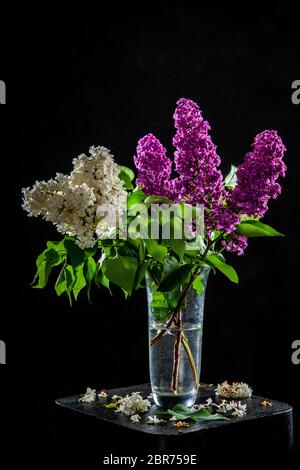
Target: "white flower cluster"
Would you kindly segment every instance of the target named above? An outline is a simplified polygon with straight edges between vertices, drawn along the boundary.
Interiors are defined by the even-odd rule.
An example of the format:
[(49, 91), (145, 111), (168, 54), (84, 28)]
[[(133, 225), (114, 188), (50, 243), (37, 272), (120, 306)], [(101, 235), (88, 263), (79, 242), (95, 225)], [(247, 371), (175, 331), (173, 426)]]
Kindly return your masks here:
[(230, 385), (227, 380), (222, 383), (217, 385), (217, 387), (215, 390), (215, 394), (222, 397), (227, 398), (247, 398), (252, 396), (252, 392), (253, 392), (252, 388), (250, 388), (248, 384), (241, 382), (234, 382)]
[(134, 392), (130, 395), (127, 395), (123, 398), (117, 399), (118, 407), (115, 411), (116, 412), (124, 413), (127, 416), (132, 416), (138, 413), (145, 413), (151, 405), (150, 401), (147, 399), (143, 399), (139, 392)]
[(222, 400), (220, 404), (215, 403), (211, 398), (208, 398), (205, 404), (197, 404), (193, 405), (192, 409), (193, 411), (197, 411), (203, 408), (215, 408), (215, 411), (220, 413), (227, 414), (229, 413), (232, 416), (236, 416), (240, 417), (244, 416), (247, 412), (247, 406), (246, 404), (242, 404), (241, 401), (233, 401), (233, 400), (229, 402), (226, 400)]
[(148, 416), (147, 419), (147, 424), (153, 424), (157, 425), (158, 424), (162, 424), (166, 423), (166, 421), (157, 417), (156, 415), (152, 416)]
[(225, 400), (221, 400), (223, 401), (219, 404), (221, 405), (216, 405), (217, 410), (219, 413), (223, 413), (225, 414), (230, 413), (232, 417), (233, 416), (241, 417), (245, 415), (247, 412), (247, 406), (246, 404), (242, 404), (241, 401), (232, 401), (228, 402)]
[(141, 419), (140, 415), (136, 414), (135, 414), (131, 416), (130, 419), (133, 423), (138, 423)]
[(36, 182), (32, 188), (23, 188), (23, 207), (30, 216), (43, 216), (45, 220), (52, 222), (60, 233), (75, 236), (77, 240), (77, 244), (82, 248), (92, 247), (95, 243), (97, 238), (107, 238), (114, 233), (120, 213), (120, 208), (126, 196), (126, 192), (121, 181), (118, 176), (120, 171), (109, 150), (104, 147), (90, 147), (89, 156), (83, 154), (73, 160), (73, 169), (69, 175), (57, 174), (55, 178), (48, 181)]
[(96, 398), (96, 390), (88, 387), (84, 395), (78, 400), (79, 402), (90, 403), (94, 402)]

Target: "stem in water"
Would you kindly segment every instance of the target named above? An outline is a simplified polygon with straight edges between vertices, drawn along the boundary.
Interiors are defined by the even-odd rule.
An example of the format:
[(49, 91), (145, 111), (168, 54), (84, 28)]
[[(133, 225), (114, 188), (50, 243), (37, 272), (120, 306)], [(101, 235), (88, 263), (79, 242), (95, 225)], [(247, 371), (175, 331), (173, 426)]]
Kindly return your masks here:
[(181, 344), (182, 342), (182, 338), (183, 334), (182, 329), (181, 310), (179, 310), (177, 316), (177, 317), (174, 321), (175, 324), (177, 329), (176, 338), (174, 346), (174, 354), (172, 378), (171, 386), (171, 390), (177, 395), (178, 387), (179, 369), (181, 352), (180, 351)]
[(191, 369), (193, 374), (195, 386), (196, 390), (198, 390), (199, 384), (199, 380), (196, 365), (186, 337), (183, 332), (181, 341), (188, 358)]

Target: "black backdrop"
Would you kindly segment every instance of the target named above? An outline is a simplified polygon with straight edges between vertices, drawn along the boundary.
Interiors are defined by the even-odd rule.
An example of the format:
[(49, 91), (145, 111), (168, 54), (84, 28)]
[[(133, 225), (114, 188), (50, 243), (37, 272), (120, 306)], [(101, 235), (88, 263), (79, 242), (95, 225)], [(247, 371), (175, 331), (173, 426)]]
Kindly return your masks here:
[(59, 239), (54, 227), (40, 220), (27, 218), (21, 209), (21, 187), (71, 169), (71, 159), (92, 145), (103, 145), (111, 149), (119, 163), (132, 166), (137, 139), (152, 131), (172, 153), (173, 116), (176, 101), (183, 96), (197, 101), (212, 128), (212, 136), (222, 160), (222, 170), (227, 171), (232, 163), (239, 164), (256, 134), (265, 129), (277, 129), (288, 150), (286, 156), (288, 171), (280, 198), (272, 202), (265, 220), (287, 235), (284, 239), (252, 239), (244, 257), (227, 256), (237, 269), (240, 279), (239, 286), (232, 285), (220, 276), (211, 276), (208, 285), (205, 316), (202, 373), (202, 381), (210, 383), (228, 379), (242, 380), (252, 385), (256, 394), (291, 403), (299, 417), (299, 367), (291, 363), (291, 343), (300, 336), (297, 320), (299, 312), (296, 276), (298, 263), (297, 246), (299, 127), (300, 106), (291, 102), (291, 83), (299, 77), (300, 37), (296, 14), (288, 3), (237, 12), (224, 7), (206, 8), (175, 2), (143, 5), (143, 10), (115, 5), (101, 8), (101, 13), (71, 17), (56, 11), (38, 13), (39, 17), (19, 14), (11, 19), (9, 27), (1, 32), (8, 53), (2, 55), (1, 77), (7, 84), (7, 106), (1, 108), (2, 161), (8, 161), (9, 171), (3, 171), (3, 269), (2, 296), (7, 298), (0, 320), (0, 338), (7, 343), (7, 365), (0, 368), (1, 387), (14, 402), (6, 401), (5, 407), (13, 435), (21, 443), (25, 434), (34, 443), (50, 444), (52, 452), (56, 452), (58, 441), (53, 402), (54, 398), (81, 392), (88, 386), (107, 388), (145, 382), (148, 378), (146, 306), (145, 291), (139, 291), (127, 303), (117, 291), (114, 298), (96, 291), (92, 306), (82, 297), (71, 310), (65, 299), (56, 297), (50, 287), (41, 292), (28, 287), (34, 275), (35, 259), (48, 239)]

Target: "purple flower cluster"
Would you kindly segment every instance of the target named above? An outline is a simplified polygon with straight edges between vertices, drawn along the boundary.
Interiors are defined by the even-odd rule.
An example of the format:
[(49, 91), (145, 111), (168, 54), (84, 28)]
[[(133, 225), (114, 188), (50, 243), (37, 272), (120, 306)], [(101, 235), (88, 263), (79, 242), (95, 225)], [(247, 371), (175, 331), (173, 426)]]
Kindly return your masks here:
[(240, 235), (234, 234), (233, 236), (226, 240), (222, 240), (222, 245), (227, 251), (232, 252), (236, 252), (238, 256), (239, 255), (242, 255), (247, 247), (248, 243), (247, 237)]
[(226, 233), (232, 233), (240, 222), (240, 217), (229, 207), (221, 202), (212, 202), (211, 209), (208, 213), (206, 217), (206, 223), (208, 231), (210, 232), (214, 230), (225, 230)]
[(280, 194), (281, 188), (277, 181), (278, 177), (285, 175), (286, 167), (282, 159), (285, 148), (276, 131), (265, 131), (255, 137), (253, 151), (247, 154), (244, 161), (237, 169), (237, 186), (233, 189), (228, 189), (224, 187), (222, 174), (218, 168), (221, 162), (214, 145), (209, 134), (210, 128), (208, 122), (203, 119), (198, 105), (190, 99), (181, 98), (177, 103), (177, 107), (174, 115), (176, 133), (173, 139), (175, 169), (179, 176), (171, 180), (172, 162), (166, 155), (166, 150), (155, 136), (149, 134), (139, 140), (134, 160), (138, 173), (137, 183), (141, 185), (144, 192), (148, 195), (161, 195), (169, 198), (176, 202), (183, 200), (191, 204), (203, 204), (205, 208), (205, 221), (207, 233), (217, 230), (226, 232), (226, 239), (221, 242), (225, 250), (242, 254), (247, 245), (247, 238), (237, 234), (235, 230), (241, 219), (246, 216), (260, 217), (264, 215), (268, 207), (269, 198), (275, 198)]
[(178, 199), (184, 199), (191, 204), (200, 203), (206, 206), (213, 201), (219, 201), (222, 191), (222, 174), (217, 168), (221, 162), (220, 158), (216, 152), (216, 147), (213, 143), (209, 134), (210, 126), (203, 118), (198, 105), (191, 100), (182, 98), (177, 103), (177, 107), (174, 115), (175, 125), (177, 131), (172, 143), (176, 149), (174, 161), (176, 170), (180, 176), (176, 186), (179, 190)]
[(172, 192), (173, 185), (170, 179), (172, 168), (172, 162), (166, 155), (166, 150), (157, 138), (150, 133), (139, 140), (136, 151), (136, 155), (134, 158), (135, 165), (138, 170), (138, 176), (136, 183), (141, 185), (144, 192), (148, 195), (157, 195), (169, 197), (173, 197), (173, 190)]
[(262, 217), (268, 209), (268, 202), (270, 198), (274, 199), (281, 193), (281, 187), (276, 181), (278, 177), (285, 175), (286, 167), (282, 159), (286, 149), (276, 131), (272, 130), (267, 130), (256, 136), (253, 145), (253, 151), (248, 153), (245, 157), (243, 164), (239, 165), (237, 172), (237, 184), (231, 195), (230, 202), (241, 214), (248, 216)]

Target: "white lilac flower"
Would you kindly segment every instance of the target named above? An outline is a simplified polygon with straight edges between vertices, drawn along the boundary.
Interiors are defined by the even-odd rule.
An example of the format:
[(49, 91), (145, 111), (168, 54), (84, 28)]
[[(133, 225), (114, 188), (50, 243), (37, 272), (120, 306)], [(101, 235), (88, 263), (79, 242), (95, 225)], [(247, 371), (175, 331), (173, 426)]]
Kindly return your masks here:
[(98, 394), (98, 398), (107, 398), (108, 396), (108, 394), (106, 390), (101, 390)]
[(230, 413), (233, 416), (241, 417), (245, 415), (247, 412), (247, 406), (246, 404), (242, 404), (241, 401), (231, 401), (229, 402), (225, 400), (221, 400), (223, 401), (218, 405), (216, 405), (217, 409), (218, 412), (226, 414)]
[(148, 416), (147, 420), (147, 424), (161, 424), (165, 423), (165, 420), (161, 419), (160, 419), (155, 415), (153, 416)]
[(117, 412), (123, 413), (128, 416), (131, 416), (137, 413), (145, 413), (151, 405), (150, 401), (147, 399), (143, 399), (139, 392), (134, 392), (130, 395), (127, 395), (123, 398), (118, 401), (118, 406), (117, 410), (114, 411)]
[(236, 402), (231, 402), (236, 404), (233, 405), (233, 410), (232, 415), (235, 416), (241, 417), (245, 415), (247, 412), (247, 405), (245, 404), (241, 404), (241, 402), (240, 401)]
[(78, 400), (79, 402), (90, 403), (95, 401), (96, 397), (96, 390), (88, 387), (84, 395)]
[(217, 387), (215, 390), (215, 394), (222, 397), (227, 398), (247, 398), (252, 396), (252, 389), (248, 384), (241, 382), (234, 382), (230, 385), (227, 380), (222, 383), (217, 385)]
[(218, 406), (213, 402), (212, 398), (209, 397), (206, 401), (205, 404), (194, 404), (191, 409), (193, 410), (191, 411), (197, 411), (203, 408), (209, 408), (207, 407)]
[(130, 419), (133, 423), (138, 423), (141, 419), (141, 417), (137, 414), (135, 414), (131, 416)]
[(68, 175), (57, 174), (55, 178), (48, 181), (36, 182), (32, 188), (23, 188), (23, 208), (28, 212), (29, 216), (43, 216), (45, 220), (52, 222), (60, 233), (76, 237), (77, 244), (82, 248), (92, 247), (96, 242), (97, 238), (107, 238), (113, 234), (123, 210), (122, 204), (126, 197), (126, 192), (123, 187), (123, 183), (119, 178), (119, 168), (109, 150), (104, 147), (90, 147), (89, 156), (81, 155), (73, 160), (73, 171)]
[[(212, 398), (208, 398), (205, 404), (196, 404), (191, 407), (192, 411), (197, 411), (203, 408), (210, 408), (214, 407), (217, 412), (225, 414), (229, 414), (232, 416), (236, 416), (240, 417), (244, 416), (247, 412), (247, 405), (240, 402), (242, 401), (235, 401), (233, 400), (229, 402), (224, 398), (219, 404), (213, 402)], [(176, 417), (174, 415), (169, 421), (176, 421)]]
[(216, 407), (218, 411), (218, 412), (226, 414), (227, 413), (231, 411), (232, 411), (232, 405), (227, 402), (226, 400), (222, 400), (222, 401), (218, 406), (216, 403)]

